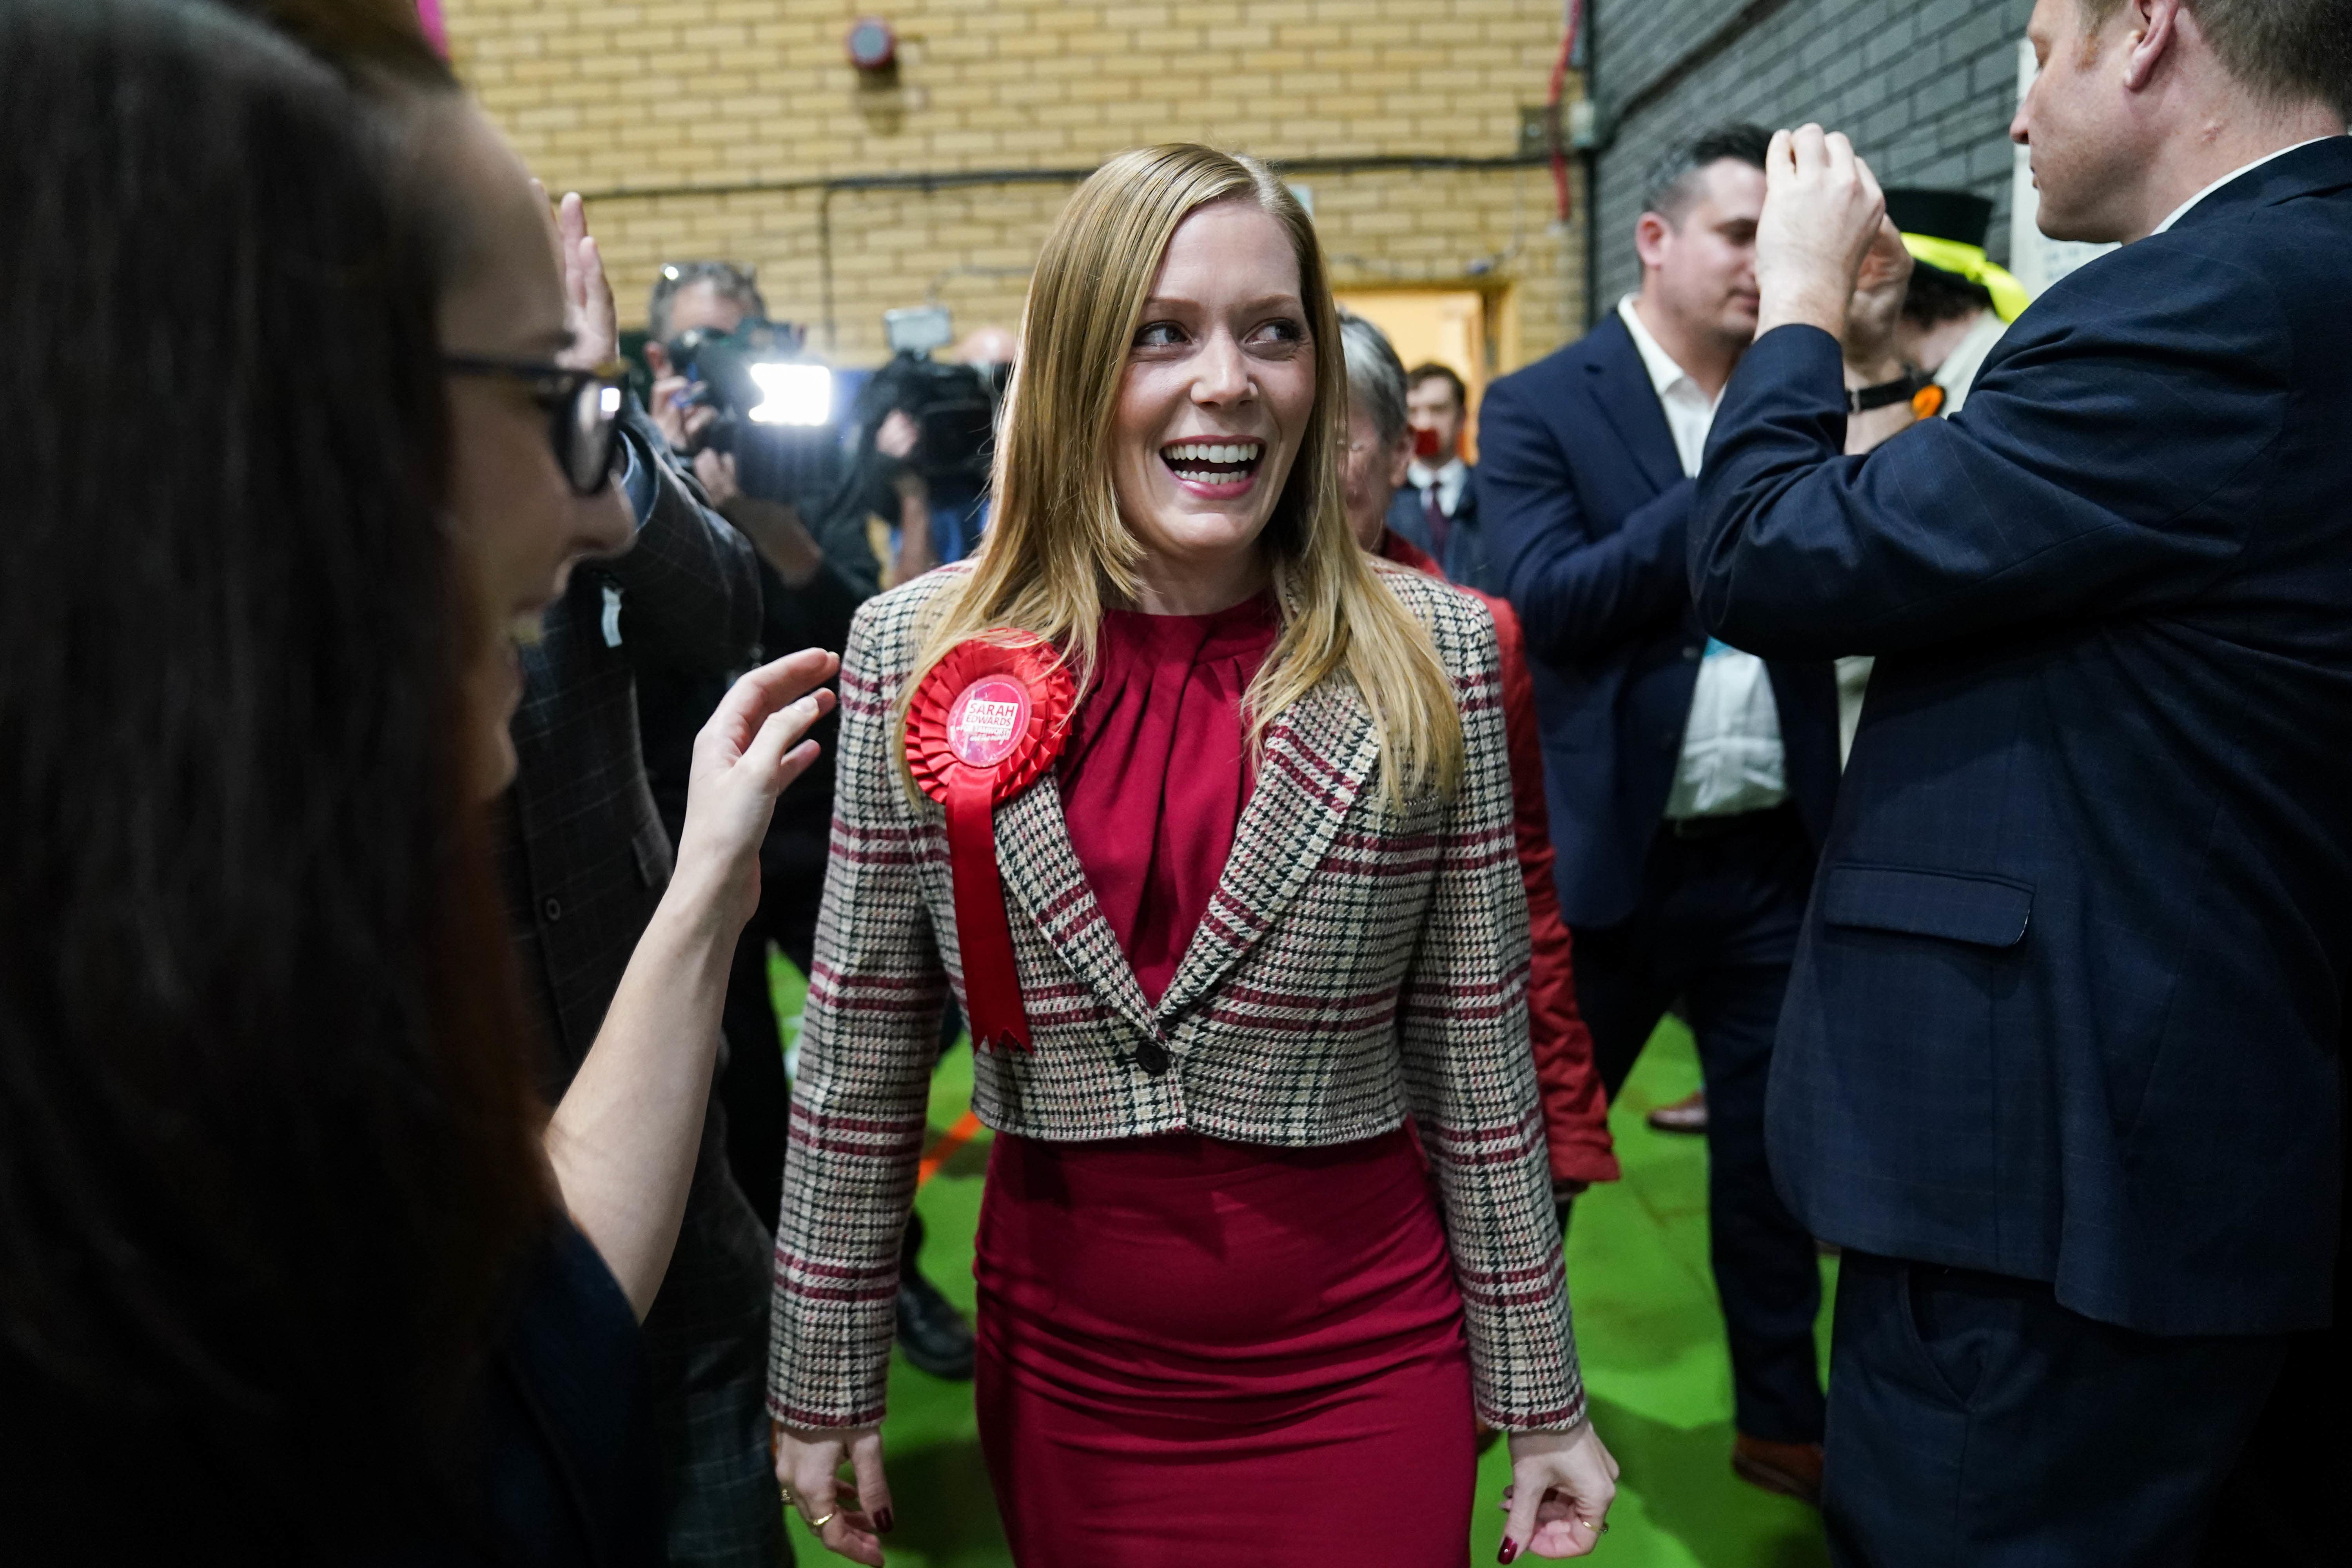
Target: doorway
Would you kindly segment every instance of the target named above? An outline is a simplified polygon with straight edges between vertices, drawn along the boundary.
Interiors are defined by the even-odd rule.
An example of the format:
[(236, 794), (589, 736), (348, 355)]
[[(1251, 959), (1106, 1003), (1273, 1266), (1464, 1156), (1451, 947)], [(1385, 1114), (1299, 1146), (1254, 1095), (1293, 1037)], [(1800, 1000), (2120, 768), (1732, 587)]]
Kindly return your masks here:
[(1463, 456), (1475, 463), (1477, 416), (1485, 387), (1506, 352), (1496, 334), (1508, 321), (1507, 302), (1476, 288), (1352, 288), (1336, 294), (1338, 303), (1381, 328), (1408, 372), (1431, 361), (1446, 365), (1461, 376), (1467, 389), (1467, 414)]

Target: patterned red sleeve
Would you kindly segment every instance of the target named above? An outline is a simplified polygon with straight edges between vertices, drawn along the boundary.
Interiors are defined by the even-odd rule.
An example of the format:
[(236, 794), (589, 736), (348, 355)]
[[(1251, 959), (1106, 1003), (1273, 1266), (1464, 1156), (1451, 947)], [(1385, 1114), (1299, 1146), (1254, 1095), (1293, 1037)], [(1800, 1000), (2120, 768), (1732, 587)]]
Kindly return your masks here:
[(1496, 638), (1492, 619), (1475, 600), (1432, 585), (1438, 645), (1459, 689), (1466, 754), (1461, 787), (1440, 818), (1438, 861), (1423, 936), (1404, 979), (1400, 1024), (1408, 1102), (1436, 1175), (1464, 1303), (1480, 1416), (1505, 1430), (1564, 1429), (1583, 1418), (1586, 1402), (1577, 1364), (1525, 1003), (1528, 968), (1528, 903), (1519, 868)]
[(853, 622), (840, 675), (841, 717), (835, 822), (803, 1028), (776, 1243), (769, 1405), (776, 1419), (793, 1426), (870, 1426), (882, 1417), (902, 1234), (913, 1197), (947, 983), (919, 880), (924, 843), (894, 762), (894, 706), (914, 612), (926, 594), (902, 590), (868, 602)]

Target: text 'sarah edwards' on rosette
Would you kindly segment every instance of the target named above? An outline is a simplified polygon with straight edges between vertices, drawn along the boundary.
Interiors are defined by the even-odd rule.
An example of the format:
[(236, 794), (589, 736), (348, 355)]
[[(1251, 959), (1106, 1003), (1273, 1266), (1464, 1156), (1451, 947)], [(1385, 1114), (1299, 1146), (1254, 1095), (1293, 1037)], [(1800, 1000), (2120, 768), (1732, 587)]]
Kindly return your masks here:
[(1058, 754), (1075, 703), (1075, 685), (1051, 645), (1029, 634), (1010, 632), (966, 640), (949, 651), (920, 682), (909, 705), (907, 737), (908, 766), (921, 789), (945, 807), (954, 907), (970, 1028), (975, 1046), (1032, 1047), (1018, 980), (993, 833), (993, 807), (1035, 783)]

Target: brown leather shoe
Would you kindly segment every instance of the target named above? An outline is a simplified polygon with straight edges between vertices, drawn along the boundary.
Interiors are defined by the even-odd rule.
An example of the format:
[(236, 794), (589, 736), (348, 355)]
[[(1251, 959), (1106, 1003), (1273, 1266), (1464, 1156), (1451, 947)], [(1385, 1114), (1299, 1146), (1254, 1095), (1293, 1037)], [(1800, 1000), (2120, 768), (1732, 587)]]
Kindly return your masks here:
[(1658, 1107), (1646, 1113), (1648, 1126), (1664, 1132), (1703, 1135), (1707, 1131), (1707, 1113), (1704, 1089), (1671, 1104)]
[(1732, 1469), (1738, 1478), (1763, 1489), (1796, 1499), (1816, 1508), (1820, 1507), (1823, 1458), (1822, 1446), (1817, 1443), (1790, 1443), (1766, 1440), (1738, 1434), (1731, 1461)]

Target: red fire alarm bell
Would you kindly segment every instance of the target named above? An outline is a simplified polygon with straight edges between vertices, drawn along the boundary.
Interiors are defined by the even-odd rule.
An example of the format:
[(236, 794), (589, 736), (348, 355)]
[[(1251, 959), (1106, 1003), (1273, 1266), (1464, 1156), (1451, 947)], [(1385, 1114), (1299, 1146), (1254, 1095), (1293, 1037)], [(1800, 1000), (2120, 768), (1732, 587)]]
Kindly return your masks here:
[(890, 69), (896, 63), (897, 36), (888, 22), (881, 17), (869, 16), (860, 18), (854, 24), (847, 37), (846, 45), (850, 63), (861, 72), (877, 72)]

